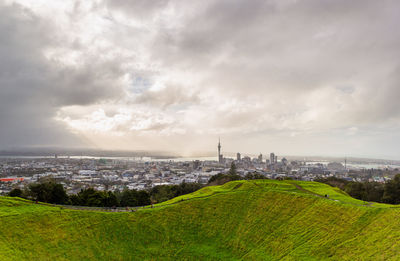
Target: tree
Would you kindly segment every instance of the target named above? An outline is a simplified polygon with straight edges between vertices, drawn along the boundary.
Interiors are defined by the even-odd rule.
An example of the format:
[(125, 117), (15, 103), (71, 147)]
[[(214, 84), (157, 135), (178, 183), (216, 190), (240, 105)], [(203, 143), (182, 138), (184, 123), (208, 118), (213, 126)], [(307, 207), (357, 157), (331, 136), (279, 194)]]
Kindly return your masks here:
[(261, 174), (255, 172), (253, 173), (247, 173), (245, 177), (244, 176), (245, 180), (263, 179), (267, 179), (267, 177)]
[(384, 185), (380, 183), (376, 182), (365, 182), (364, 185), (366, 196), (366, 200), (369, 201), (378, 202), (382, 202), (384, 191)]
[(100, 193), (102, 196), (102, 202), (101, 206), (106, 207), (112, 207), (120, 205), (118, 203), (118, 201), (116, 195), (111, 191), (106, 191), (104, 192), (100, 192)]
[(178, 196), (183, 195), (194, 192), (203, 187), (204, 186), (198, 183), (188, 183), (184, 182), (178, 185), (162, 185), (153, 187), (150, 191), (150, 199), (154, 202), (155, 202), (159, 203), (173, 198)]
[(51, 191), (50, 184), (46, 183), (40, 184), (42, 183), (32, 183), (34, 184), (30, 184), (28, 188), (30, 197), (34, 200), (44, 202), (49, 202), (49, 201), (51, 197)]
[(8, 195), (11, 197), (21, 197), (23, 192), (22, 191), (22, 190), (18, 188), (15, 188), (9, 192)]
[(232, 162), (231, 165), (230, 169), (228, 173), (230, 175), (237, 175), (237, 173), (236, 166), (234, 162)]
[[(351, 196), (360, 200), (378, 202), (383, 202), (384, 187), (387, 186), (377, 182), (357, 182), (351, 181), (351, 182), (335, 177), (329, 177), (327, 178), (317, 179), (314, 181), (325, 183), (331, 186), (340, 188), (346, 192)], [(389, 190), (390, 185), (388, 185), (388, 194), (390, 189)], [(389, 195), (387, 199), (389, 201)]]
[(150, 195), (147, 191), (141, 190), (142, 191), (138, 191), (138, 201), (137, 205), (140, 206), (150, 205), (151, 204)]
[(400, 202), (400, 174), (397, 174), (394, 178), (394, 179), (389, 181), (385, 184), (384, 188), (383, 199), (382, 197), (383, 202), (393, 204), (399, 204)]
[(73, 194), (75, 195), (71, 195), (70, 198), (70, 204), (73, 205), (78, 206), (82, 205), (79, 197), (77, 194)]
[(332, 176), (334, 177), (322, 178), (318, 178), (314, 181), (327, 184), (331, 186), (340, 188), (341, 190), (345, 190), (345, 187), (348, 183), (348, 181)]
[(358, 199), (365, 200), (366, 200), (366, 194), (365, 189), (362, 183), (358, 182), (349, 182), (345, 187), (345, 191), (351, 196)]
[(72, 201), (77, 205), (84, 206), (88, 206), (99, 207), (103, 205), (103, 199), (102, 194), (92, 188), (86, 188), (88, 189), (83, 189), (77, 194), (77, 198), (72, 198)]
[(161, 185), (160, 186), (156, 186), (153, 188), (152, 188), (150, 192), (151, 200), (154, 202), (160, 203), (161, 202), (166, 201), (174, 197), (175, 197), (177, 188), (177, 186)]
[(45, 181), (47, 182), (39, 183), (34, 183), (29, 185), (28, 189), (28, 193), (31, 198), (35, 200), (48, 203), (59, 204), (65, 204), (68, 202), (69, 198), (65, 191), (63, 186), (52, 181)]
[(199, 183), (188, 183), (184, 182), (178, 185), (176, 190), (175, 197), (182, 195), (188, 194), (198, 190), (203, 187), (203, 185)]
[(218, 174), (213, 176), (209, 179), (208, 184), (209, 185), (222, 185), (228, 182), (236, 180), (240, 180), (242, 178), (238, 175), (236, 174), (226, 174), (220, 173)]
[(131, 190), (125, 189), (121, 194), (120, 205), (123, 207), (129, 207), (138, 206), (138, 192), (135, 190)]
[(53, 184), (52, 190), (51, 193), (51, 198), (49, 202), (50, 203), (60, 204), (64, 204), (68, 202), (69, 198), (64, 188), (61, 184)]

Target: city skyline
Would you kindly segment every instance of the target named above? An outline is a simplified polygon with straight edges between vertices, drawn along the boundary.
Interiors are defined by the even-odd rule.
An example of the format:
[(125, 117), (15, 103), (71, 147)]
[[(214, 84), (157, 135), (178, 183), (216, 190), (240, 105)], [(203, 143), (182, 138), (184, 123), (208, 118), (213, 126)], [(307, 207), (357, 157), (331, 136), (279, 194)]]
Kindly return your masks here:
[(189, 156), (214, 151), (216, 138), (221, 137), (227, 152), (257, 155), (261, 152), (273, 151), (279, 155), (354, 157), (400, 160), (400, 110), (398, 105), (400, 79), (399, 74), (400, 34), (396, 29), (400, 21), (398, 1), (330, 1), (324, 0), (294, 1), (290, 0), (250, 1), (241, 0), (227, 1), (208, 0), (194, 3), (171, 0), (144, 1), (96, 0), (86, 1), (4, 0), (0, 5), (0, 151), (24, 148), (58, 147), (67, 149), (88, 148), (103, 150), (170, 151), (183, 156)]

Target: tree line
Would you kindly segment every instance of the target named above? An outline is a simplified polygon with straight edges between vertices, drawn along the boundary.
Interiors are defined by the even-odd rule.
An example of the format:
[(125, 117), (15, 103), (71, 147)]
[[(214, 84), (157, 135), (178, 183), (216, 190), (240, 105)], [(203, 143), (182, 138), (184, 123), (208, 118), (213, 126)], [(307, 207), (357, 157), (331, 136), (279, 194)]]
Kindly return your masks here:
[(334, 177), (325, 178), (316, 180), (316, 181), (328, 184), (332, 186), (340, 188), (354, 198), (359, 199), (365, 201), (369, 201), (382, 203), (395, 204), (400, 204), (400, 174), (397, 174), (392, 180), (385, 182), (387, 183), (369, 182), (370, 181), (360, 182), (348, 181)]
[(51, 180), (47, 180), (37, 183), (33, 183), (23, 190), (16, 188), (11, 191), (8, 195), (12, 197), (20, 197), (39, 202), (37, 201), (54, 204), (99, 207), (132, 207), (149, 205), (155, 203), (159, 203), (181, 195), (191, 193), (203, 187), (203, 185), (196, 183), (182, 183), (178, 185), (164, 185), (156, 186), (148, 190), (144, 190), (126, 189), (122, 191), (100, 191), (90, 188), (81, 189), (77, 194), (69, 195), (61, 184), (58, 184)]
[(220, 173), (213, 176), (209, 179), (208, 184), (209, 185), (222, 185), (228, 182), (236, 180), (245, 180), (264, 179), (268, 179), (265, 176), (256, 172), (251, 173), (251, 172), (247, 173), (244, 177), (238, 175), (236, 166), (234, 162), (232, 162), (229, 171), (226, 173)]

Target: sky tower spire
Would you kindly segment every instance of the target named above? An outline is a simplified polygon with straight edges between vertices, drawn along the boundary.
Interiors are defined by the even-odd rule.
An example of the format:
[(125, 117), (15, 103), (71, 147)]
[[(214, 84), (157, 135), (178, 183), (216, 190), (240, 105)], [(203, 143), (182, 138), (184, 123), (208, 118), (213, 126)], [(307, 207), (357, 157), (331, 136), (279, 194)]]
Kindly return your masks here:
[(220, 137), (219, 136), (218, 145), (218, 161), (220, 164), (222, 160), (221, 149)]

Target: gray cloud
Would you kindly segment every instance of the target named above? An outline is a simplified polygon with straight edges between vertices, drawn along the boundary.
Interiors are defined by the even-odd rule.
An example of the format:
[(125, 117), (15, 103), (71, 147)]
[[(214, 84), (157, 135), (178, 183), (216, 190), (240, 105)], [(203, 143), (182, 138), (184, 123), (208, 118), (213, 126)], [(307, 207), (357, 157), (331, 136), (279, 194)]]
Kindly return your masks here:
[(50, 23), (18, 4), (0, 6), (0, 73), (0, 118), (1, 126), (0, 135), (1, 139), (0, 146), (4, 148), (16, 146), (74, 145), (86, 145), (80, 138), (73, 135), (67, 127), (53, 119), (58, 108), (67, 105), (87, 105), (103, 99), (107, 99), (119, 95), (118, 86), (113, 86), (119, 73), (117, 64), (100, 63), (94, 59), (82, 69), (63, 65), (58, 62), (46, 59), (43, 51), (57, 43), (55, 29)]
[[(353, 120), (358, 120), (358, 111), (362, 110), (365, 116), (376, 114), (380, 118), (385, 117), (385, 113), (398, 114), (397, 109), (387, 111), (387, 102), (393, 103), (391, 97), (396, 97), (397, 91), (398, 81), (394, 77), (399, 65), (398, 59), (392, 58), (400, 55), (398, 47), (400, 36), (394, 31), (400, 19), (395, 10), (398, 3), (393, 1), (252, 1), (209, 1), (199, 11), (187, 17), (176, 30), (166, 31), (172, 36), (166, 39), (163, 29), (155, 40), (156, 44), (153, 59), (159, 59), (166, 65), (173, 65), (183, 70), (189, 68), (204, 74), (204, 85), (219, 89), (226, 97), (244, 94), (251, 95), (267, 95), (285, 100), (293, 94), (301, 99), (303, 94), (308, 95), (312, 91), (327, 87), (348, 84), (359, 91), (353, 94), (354, 103), (349, 107), (348, 116), (354, 116)], [(375, 97), (378, 86), (382, 95), (388, 94), (369, 106), (356, 101)]]
[[(189, 71), (200, 75), (199, 91), (217, 97), (214, 102), (231, 101), (231, 108), (214, 110), (211, 117), (205, 116), (198, 121), (209, 123), (210, 129), (240, 132), (253, 123), (258, 126), (250, 128), (255, 133), (272, 130), (303, 131), (313, 129), (317, 132), (334, 128), (345, 129), (355, 126), (374, 129), (377, 125), (388, 124), (399, 120), (400, 112), (397, 105), (399, 80), (397, 75), (400, 36), (395, 29), (400, 20), (397, 11), (400, 5), (395, 1), (261, 1), (210, 1), (186, 4), (178, 1), (169, 1), (169, 5), (174, 7), (176, 19), (175, 26), (168, 26), (161, 23), (167, 19), (160, 18), (160, 24), (154, 24), (158, 30), (148, 50), (152, 60), (160, 63), (163, 67), (185, 72)], [(151, 7), (152, 13), (161, 13), (163, 9), (156, 5)], [(210, 104), (205, 97), (202, 101), (205, 112)], [(256, 109), (245, 104), (260, 103), (261, 107)], [(196, 88), (189, 81), (186, 88)], [(235, 106), (241, 106), (241, 110), (235, 112)], [(159, 99), (171, 99), (160, 95)], [(325, 139), (331, 139), (327, 131)]]
[(199, 97), (195, 94), (190, 93), (190, 91), (178, 86), (168, 86), (160, 90), (155, 91), (147, 90), (138, 95), (135, 101), (137, 103), (154, 105), (155, 106), (159, 106), (163, 108), (170, 107), (168, 106), (174, 105), (191, 104), (195, 104), (199, 103)]
[(167, 6), (169, 1), (167, 0), (156, 0), (152, 1), (142, 0), (127, 1), (121, 0), (106, 0), (105, 2), (106, 6), (110, 8), (119, 10), (127, 13), (134, 19), (142, 20), (142, 19), (146, 20), (150, 19), (161, 10)]
[[(79, 0), (66, 11), (66, 21), (16, 5), (0, 7), (0, 31), (0, 84), (1, 120), (9, 125), (0, 134), (3, 143), (17, 144), (21, 137), (26, 135), (26, 142), (33, 140), (38, 144), (45, 143), (47, 134), (55, 137), (47, 143), (72, 135), (62, 124), (55, 127), (54, 115), (60, 110), (68, 123), (68, 106), (82, 106), (82, 116), (77, 109), (70, 113), (75, 127), (110, 122), (134, 144), (148, 132), (152, 134), (145, 139), (163, 140), (149, 145), (156, 149), (182, 147), (196, 135), (205, 139), (224, 134), (235, 147), (258, 151), (265, 146), (269, 146), (298, 152), (308, 143), (310, 153), (323, 151), (322, 143), (334, 145), (344, 134), (359, 141), (352, 144), (359, 154), (362, 149), (383, 151), (381, 144), (390, 144), (389, 139), (400, 127), (399, 91), (400, 36), (396, 29), (400, 21), (398, 14), (400, 4), (395, 0), (374, 1), (316, 0), (294, 1), (290, 0), (270, 1), (221, 0), (189, 1), (164, 0), (150, 1), (103, 1), (88, 3)], [(91, 107), (102, 108), (105, 113), (106, 121), (101, 118), (90, 119)], [(30, 135), (39, 126), (47, 126), (40, 134)], [(377, 138), (382, 128), (387, 129), (386, 138)], [(72, 63), (66, 62), (72, 54), (79, 57)], [(56, 50), (50, 58), (43, 54), (49, 50)], [(169, 138), (156, 137), (168, 132)], [(66, 59), (57, 59), (59, 54), (66, 55)], [(291, 149), (289, 140), (296, 145)], [(254, 142), (258, 138), (264, 142)]]

